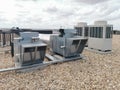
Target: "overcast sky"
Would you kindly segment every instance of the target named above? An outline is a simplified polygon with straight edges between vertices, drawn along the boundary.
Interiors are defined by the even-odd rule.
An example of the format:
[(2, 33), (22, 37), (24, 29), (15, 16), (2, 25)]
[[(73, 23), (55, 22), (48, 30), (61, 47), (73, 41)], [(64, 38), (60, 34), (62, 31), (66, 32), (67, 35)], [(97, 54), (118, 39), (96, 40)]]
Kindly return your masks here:
[(109, 24), (113, 24), (114, 25), (114, 29), (120, 29), (120, 1), (118, 0), (0, 0), (0, 28), (4, 28), (5, 27), (10, 28), (16, 26), (24, 28), (42, 28), (46, 29), (51, 28), (60, 28), (61, 26), (64, 28), (73, 28), (76, 23), (77, 25), (77, 22), (86, 22), (89, 24), (93, 24), (95, 20), (107, 20)]

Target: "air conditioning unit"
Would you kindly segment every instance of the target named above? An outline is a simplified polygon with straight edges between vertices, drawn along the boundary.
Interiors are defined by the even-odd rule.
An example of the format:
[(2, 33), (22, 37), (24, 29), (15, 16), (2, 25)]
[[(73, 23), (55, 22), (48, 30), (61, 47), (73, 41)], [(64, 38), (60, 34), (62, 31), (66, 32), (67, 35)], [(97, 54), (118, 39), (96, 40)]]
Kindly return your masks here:
[(4, 47), (5, 46), (10, 46), (11, 42), (11, 32), (8, 30), (0, 30), (0, 46)]
[(24, 66), (31, 65), (39, 63), (42, 63), (44, 59), (47, 45), (40, 40), (39, 39), (38, 37), (39, 33), (35, 32), (21, 32), (20, 35), (22, 37), (16, 38), (14, 40), (14, 51), (15, 61), (15, 65), (16, 67), (20, 67)]
[(89, 27), (90, 31), (89, 29), (90, 33), (90, 37), (88, 39), (88, 48), (89, 48), (101, 51), (108, 52), (106, 51), (111, 51), (112, 49), (112, 34), (113, 26), (112, 25), (108, 25), (106, 21), (96, 21), (94, 25), (90, 25)]
[(2, 46), (2, 30), (0, 30), (0, 46)]
[(89, 32), (89, 28), (87, 24), (88, 23), (83, 22), (79, 22), (77, 25), (76, 24), (74, 28), (77, 30), (77, 35), (78, 35), (84, 38), (88, 38)]
[(60, 29), (60, 35), (59, 36), (57, 35), (52, 35), (50, 38), (50, 45), (52, 52), (53, 52), (62, 56), (66, 58), (68, 58), (78, 56), (81, 54), (87, 41), (87, 39), (81, 38), (81, 37), (76, 35), (76, 30), (69, 30), (65, 29), (64, 31), (64, 29)]

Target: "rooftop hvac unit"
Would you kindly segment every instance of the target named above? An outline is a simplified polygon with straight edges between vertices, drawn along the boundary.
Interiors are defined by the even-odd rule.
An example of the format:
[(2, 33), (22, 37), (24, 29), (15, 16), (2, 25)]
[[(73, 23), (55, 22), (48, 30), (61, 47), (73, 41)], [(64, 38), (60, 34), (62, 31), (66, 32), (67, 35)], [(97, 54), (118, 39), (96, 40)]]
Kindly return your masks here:
[(2, 44), (2, 30), (0, 30), (0, 47)]
[(16, 38), (14, 40), (14, 50), (15, 62), (15, 66), (18, 67), (24, 66), (31, 65), (39, 63), (42, 63), (44, 59), (45, 55), (46, 47), (47, 45), (41, 41), (40, 41), (38, 37), (39, 33), (35, 32), (21, 32), (20, 35), (22, 37)]
[(0, 46), (4, 47), (5, 46), (10, 46), (11, 42), (11, 34), (10, 30), (1, 30), (0, 33)]
[(79, 56), (82, 52), (87, 41), (87, 39), (81, 38), (78, 36), (76, 36), (76, 30), (69, 30), (65, 29), (64, 31), (64, 29), (60, 29), (60, 35), (59, 36), (57, 35), (52, 35), (50, 38), (50, 43), (52, 44), (50, 44), (52, 52), (60, 55), (66, 58), (74, 57)]
[(22, 32), (19, 28), (15, 29), (11, 28), (13, 29), (6, 29), (2, 28), (4, 29), (0, 30), (0, 46), (4, 47), (5, 46), (10, 46), (12, 44), (13, 40), (15, 37), (19, 37), (19, 33)]
[(89, 34), (89, 30), (88, 32), (89, 29), (87, 25), (87, 23), (81, 22), (80, 22), (74, 27), (77, 31), (77, 35), (78, 35), (84, 38), (87, 38)]
[[(77, 31), (77, 35), (83, 38), (88, 39), (89, 35), (89, 28), (87, 24), (88, 23), (82, 22), (80, 22), (74, 27)], [(88, 46), (88, 42), (87, 42), (85, 46)]]
[(24, 32), (24, 30), (23, 30), (18, 27), (15, 27), (11, 28), (11, 39), (12, 37), (11, 42), (13, 42), (13, 39), (19, 37), (20, 37), (20, 32)]
[[(15, 67), (11, 68), (4, 69), (0, 69), (0, 72), (10, 71), (13, 70), (17, 70), (28, 69), (34, 67), (38, 68), (41, 67), (57, 63), (65, 62), (75, 60), (79, 60), (84, 57), (82, 56), (81, 55), (81, 54), (84, 48), (85, 44), (87, 40), (88, 39), (81, 38), (81, 37), (76, 35), (76, 30), (68, 30), (60, 29), (60, 34), (58, 35), (51, 35), (50, 38), (50, 49), (52, 52), (53, 53), (49, 53), (49, 52), (45, 55), (46, 49), (46, 47), (47, 45), (41, 41), (38, 37), (39, 34), (36, 32), (22, 32), (21, 31), (20, 36), (22, 36), (14, 39), (14, 44), (12, 46), (14, 50), (12, 50), (14, 55), (15, 61)], [(45, 56), (49, 59), (47, 60), (49, 61), (43, 61)]]
[(101, 51), (108, 52), (106, 51), (111, 51), (112, 49), (112, 34), (113, 26), (112, 25), (108, 25), (106, 21), (99, 21), (95, 22), (95, 25), (91, 25), (89, 26), (90, 32), (90, 37), (88, 39), (88, 48), (90, 48)]

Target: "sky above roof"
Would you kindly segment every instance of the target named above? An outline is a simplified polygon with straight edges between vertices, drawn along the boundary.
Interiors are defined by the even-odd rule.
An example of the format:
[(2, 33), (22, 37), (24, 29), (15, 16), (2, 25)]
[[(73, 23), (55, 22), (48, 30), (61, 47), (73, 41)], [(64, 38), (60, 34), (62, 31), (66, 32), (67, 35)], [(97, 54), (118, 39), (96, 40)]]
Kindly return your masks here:
[(61, 26), (64, 28), (73, 28), (75, 24), (76, 24), (79, 22), (87, 22), (88, 24), (92, 24), (97, 20), (107, 20), (109, 24), (113, 24), (115, 30), (116, 29), (120, 29), (120, 5), (119, 0), (0, 0), (0, 27), (2, 28), (6, 27), (7, 28), (15, 27), (28, 28), (37, 28), (50, 29), (48, 28), (57, 29), (61, 27)]

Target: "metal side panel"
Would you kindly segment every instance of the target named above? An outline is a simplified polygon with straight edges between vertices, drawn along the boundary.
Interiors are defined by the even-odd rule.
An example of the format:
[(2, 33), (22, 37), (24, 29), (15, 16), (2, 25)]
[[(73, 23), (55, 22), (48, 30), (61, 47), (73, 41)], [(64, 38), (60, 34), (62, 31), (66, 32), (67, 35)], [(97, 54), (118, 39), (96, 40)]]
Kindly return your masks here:
[(50, 46), (51, 46), (52, 51), (61, 55), (65, 54), (64, 50), (65, 49), (61, 47), (64, 46), (65, 46), (65, 38), (63, 38), (56, 36), (52, 36), (50, 40), (51, 42)]
[(51, 39), (51, 48), (53, 52), (63, 56), (64, 57), (68, 58), (69, 57), (79, 56), (80, 52), (81, 54), (83, 50), (87, 41), (87, 39), (78, 38), (74, 37), (72, 38), (68, 38), (56, 36), (52, 36)]
[[(42, 63), (44, 59), (46, 50), (46, 45), (44, 44), (43, 46), (42, 43), (37, 45), (36, 43), (32, 43), (31, 45), (24, 44), (23, 47), (21, 44), (21, 54), (20, 52), (22, 64), (24, 66), (25, 65), (29, 65), (37, 63)], [(36, 44), (35, 46), (33, 45)]]
[(80, 41), (80, 45), (78, 47), (77, 53), (78, 51), (78, 53), (82, 53), (84, 48), (87, 41), (87, 39), (84, 39)]

